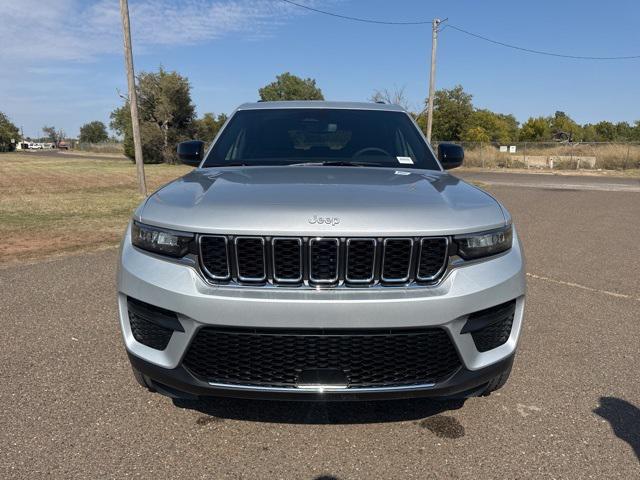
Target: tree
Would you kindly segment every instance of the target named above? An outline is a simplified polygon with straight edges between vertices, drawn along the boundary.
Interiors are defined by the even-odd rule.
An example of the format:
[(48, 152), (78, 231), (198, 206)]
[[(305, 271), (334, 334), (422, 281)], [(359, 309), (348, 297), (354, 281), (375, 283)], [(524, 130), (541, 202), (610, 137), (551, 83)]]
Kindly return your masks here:
[[(458, 85), (453, 88), (437, 90), (434, 96), (434, 105), (432, 139), (439, 141), (461, 141), (507, 143), (516, 141), (518, 137), (518, 122), (514, 116), (510, 114), (495, 113), (487, 109), (475, 109), (472, 102), (472, 95), (465, 92), (462, 86)], [(417, 121), (424, 131), (426, 125), (426, 115), (423, 113), (418, 116)]]
[(595, 125), (589, 123), (582, 126), (582, 135), (583, 141), (590, 142), (592, 142), (597, 141), (598, 135), (596, 130)]
[[(594, 135), (592, 141), (613, 141), (616, 136), (616, 128), (614, 124), (608, 121), (601, 121), (592, 126)], [(592, 125), (586, 125), (583, 129), (584, 132), (585, 130)]]
[(477, 126), (466, 129), (462, 136), (462, 141), (475, 142), (479, 142), (486, 143), (492, 140), (489, 134), (486, 129), (480, 126)]
[[(110, 128), (123, 138), (123, 149), (126, 156), (135, 161), (135, 156), (132, 127), (132, 122), (130, 112), (130, 106), (128, 100), (126, 100), (124, 105), (111, 112), (110, 117)], [(158, 159), (153, 159), (154, 161), (144, 153), (145, 138), (143, 136), (143, 156), (146, 163), (158, 163)]]
[(216, 116), (212, 113), (206, 113), (203, 117), (195, 121), (196, 137), (197, 138), (206, 142), (209, 143), (213, 140), (227, 119), (227, 115), (223, 113)]
[(64, 130), (60, 129), (57, 129), (53, 126), (43, 126), (42, 130), (48, 140), (54, 144), (58, 145), (60, 141), (64, 140), (65, 136), (66, 136)]
[[(478, 109), (473, 112), (468, 120), (466, 129), (462, 134), (462, 140), (469, 141), (482, 141), (499, 143), (504, 144), (516, 141), (518, 136), (518, 123), (515, 116), (496, 113), (486, 109)], [(485, 137), (486, 135), (487, 140), (480, 140), (479, 137)]]
[(261, 100), (266, 101), (301, 100), (324, 100), (322, 92), (316, 85), (315, 79), (308, 78), (304, 79), (287, 72), (277, 76), (275, 81), (259, 89), (259, 93)]
[[(161, 67), (158, 72), (142, 72), (138, 75), (136, 88), (138, 96), (139, 110), (144, 159), (146, 163), (177, 163), (176, 146), (180, 141), (192, 138), (195, 132), (195, 108), (191, 100), (190, 91), (190, 85), (188, 79), (175, 72), (168, 72)], [(124, 136), (124, 148), (126, 156), (135, 159), (132, 135), (132, 128), (128, 100), (122, 107), (118, 108), (111, 113), (111, 127), (119, 134)]]
[[(19, 129), (10, 120), (7, 115), (0, 111), (0, 151), (11, 151), (15, 149), (15, 145), (20, 139), (19, 133)], [(14, 141), (12, 144), (12, 139)]]
[(530, 117), (522, 126), (520, 130), (519, 137), (521, 141), (547, 141), (551, 139), (551, 122), (549, 117), (535, 117), (537, 118)]
[(633, 128), (628, 122), (619, 122), (615, 124), (616, 134), (614, 138), (619, 141), (630, 141), (633, 137)]
[(582, 140), (582, 127), (579, 125), (564, 112), (560, 111), (556, 111), (550, 122), (551, 132), (553, 140), (573, 142)]
[(631, 130), (630, 135), (630, 140), (635, 141), (640, 141), (640, 120), (637, 120)]
[[(458, 85), (451, 89), (443, 89), (435, 91), (434, 100), (433, 125), (432, 132), (432, 139), (440, 141), (452, 141), (461, 140), (463, 132), (467, 129), (470, 118), (474, 111), (472, 100), (472, 95), (465, 93), (462, 86)], [(419, 125), (426, 131), (426, 115), (420, 115), (418, 119)]]
[(405, 88), (404, 86), (400, 88), (394, 88), (394, 90), (390, 91), (386, 88), (382, 90), (375, 90), (369, 99), (370, 101), (375, 102), (383, 102), (387, 104), (391, 104), (398, 105), (405, 109), (405, 110), (410, 111), (410, 103), (405, 94)]
[(80, 128), (80, 132), (79, 141), (83, 143), (99, 143), (107, 141), (109, 138), (106, 127), (104, 123), (100, 121), (94, 121), (87, 123)]

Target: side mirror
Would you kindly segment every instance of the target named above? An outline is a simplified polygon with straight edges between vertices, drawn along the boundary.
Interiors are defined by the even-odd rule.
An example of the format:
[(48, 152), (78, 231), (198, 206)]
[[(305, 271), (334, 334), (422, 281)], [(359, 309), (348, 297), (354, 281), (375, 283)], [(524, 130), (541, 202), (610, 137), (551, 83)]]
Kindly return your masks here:
[(464, 158), (464, 151), (462, 147), (458, 145), (454, 144), (444, 143), (438, 144), (438, 158), (443, 168), (447, 170), (455, 168), (461, 166), (463, 162)]
[(185, 141), (178, 144), (177, 149), (178, 158), (184, 164), (196, 167), (201, 163), (204, 153), (204, 141), (192, 140), (190, 141)]

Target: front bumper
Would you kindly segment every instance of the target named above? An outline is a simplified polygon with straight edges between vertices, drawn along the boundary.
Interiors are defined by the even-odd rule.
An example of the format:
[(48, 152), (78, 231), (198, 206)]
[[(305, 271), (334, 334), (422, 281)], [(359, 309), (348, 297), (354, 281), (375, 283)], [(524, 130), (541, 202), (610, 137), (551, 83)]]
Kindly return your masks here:
[(133, 368), (144, 377), (143, 383), (149, 387), (169, 397), (185, 399), (194, 399), (211, 396), (256, 399), (323, 401), (389, 400), (393, 399), (441, 397), (460, 398), (474, 395), (481, 392), (486, 384), (495, 377), (510, 370), (514, 360), (515, 355), (508, 356), (498, 362), (477, 371), (471, 371), (463, 367), (446, 380), (433, 386), (413, 386), (360, 389), (344, 389), (325, 387), (321, 389), (307, 390), (284, 388), (226, 385), (211, 385), (196, 378), (185, 368), (181, 365), (173, 369), (166, 369), (153, 364), (129, 353), (129, 359)]
[[(385, 287), (362, 289), (312, 289), (214, 286), (205, 281), (197, 269), (189, 265), (158, 258), (132, 247), (128, 230), (122, 245), (118, 275), (118, 296), (120, 319), (125, 345), (134, 368), (144, 374), (149, 380), (173, 389), (195, 395), (216, 395), (262, 397), (320, 398), (353, 399), (362, 396), (406, 397), (436, 395), (446, 396), (477, 388), (505, 370), (513, 359), (521, 329), (524, 309), (525, 281), (524, 261), (515, 230), (512, 250), (491, 259), (455, 268), (435, 287)], [(358, 389), (282, 389), (208, 384), (196, 378), (182, 366), (183, 358), (198, 329), (208, 325), (234, 327), (305, 329), (351, 329), (440, 327), (447, 331), (461, 360), (462, 368), (450, 378), (437, 384), (406, 387), (390, 387), (365, 391)], [(174, 332), (165, 350), (153, 349), (135, 340), (128, 317), (127, 296), (177, 313), (183, 332)], [(496, 348), (482, 352), (478, 350), (470, 333), (460, 333), (470, 314), (516, 299), (514, 320), (508, 340)]]

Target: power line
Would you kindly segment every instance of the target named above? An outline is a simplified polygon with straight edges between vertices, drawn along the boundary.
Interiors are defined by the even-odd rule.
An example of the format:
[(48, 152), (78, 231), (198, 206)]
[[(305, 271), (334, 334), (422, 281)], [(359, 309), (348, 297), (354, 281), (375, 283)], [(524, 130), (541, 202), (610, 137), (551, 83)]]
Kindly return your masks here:
[[(441, 29), (443, 30), (447, 27), (470, 36), (490, 43), (508, 48), (533, 54), (563, 58), (585, 60), (621, 60), (640, 59), (640, 55), (620, 56), (589, 56), (571, 55), (545, 51), (526, 48), (491, 39), (487, 37), (474, 33), (451, 24), (447, 24)], [(423, 20), (407, 22), (397, 21), (387, 21), (363, 18), (338, 14), (315, 8), (289, 0), (281, 0), (291, 5), (317, 13), (346, 20), (354, 21), (364, 23), (384, 25), (397, 25), (401, 26), (414, 25), (422, 25), (431, 24), (432, 20)]]
[(400, 22), (398, 21), (387, 21), (368, 19), (350, 16), (342, 15), (318, 9), (289, 0), (281, 0), (284, 2), (313, 12), (322, 14), (343, 19), (365, 23), (388, 25), (416, 25), (431, 24), (432, 20), (424, 21)]
[(488, 38), (483, 36), (463, 29), (451, 24), (447, 24), (443, 29), (448, 27), (465, 34), (494, 44), (513, 49), (530, 53), (549, 56), (574, 59), (595, 60), (617, 60), (636, 59), (640, 58), (640, 55), (628, 56), (586, 56), (570, 55), (551, 52), (538, 50), (530, 49), (509, 44)]

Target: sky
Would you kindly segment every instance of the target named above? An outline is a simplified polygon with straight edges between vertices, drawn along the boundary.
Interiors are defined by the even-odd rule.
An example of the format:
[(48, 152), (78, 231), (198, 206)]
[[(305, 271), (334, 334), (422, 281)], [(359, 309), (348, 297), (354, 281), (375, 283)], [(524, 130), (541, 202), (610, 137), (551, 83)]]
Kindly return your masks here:
[[(431, 25), (399, 26), (359, 23), (313, 13), (278, 0), (129, 0), (136, 71), (156, 70), (160, 64), (189, 78), (198, 115), (208, 112), (231, 112), (238, 104), (258, 99), (258, 89), (285, 71), (316, 79), (327, 100), (366, 101), (376, 89), (404, 88), (411, 105), (419, 110), (428, 92)], [(119, 94), (127, 93), (118, 0), (0, 0), (0, 109), (29, 136), (40, 136), (44, 124), (63, 128), (69, 136), (77, 136), (80, 125), (97, 119), (109, 123), (109, 113), (123, 102)], [(484, 42), (447, 27), (439, 35), (436, 88), (450, 88), (460, 83), (473, 97), (475, 106), (513, 115), (522, 123), (530, 116), (549, 115), (561, 109), (580, 122), (640, 120), (640, 60), (586, 61), (535, 55)], [(640, 55), (640, 2), (634, 0), (537, 1), (533, 2), (460, 0), (297, 0), (306, 5), (344, 15), (399, 22), (447, 18), (448, 23), (487, 37), (527, 48), (581, 56), (611, 56)]]

